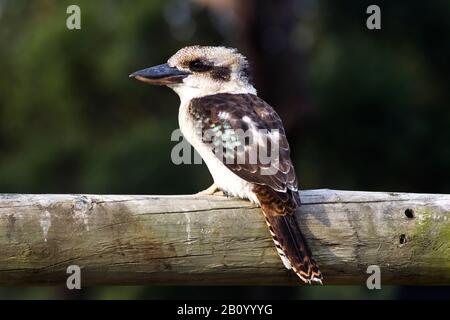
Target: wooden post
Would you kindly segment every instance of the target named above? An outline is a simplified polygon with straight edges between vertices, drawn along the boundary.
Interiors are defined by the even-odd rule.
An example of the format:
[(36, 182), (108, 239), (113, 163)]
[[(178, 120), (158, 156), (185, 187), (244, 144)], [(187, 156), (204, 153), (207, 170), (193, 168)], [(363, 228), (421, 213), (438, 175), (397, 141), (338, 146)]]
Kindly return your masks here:
[[(292, 272), (285, 270), (275, 250), (259, 208), (243, 200), (212, 196), (47, 195), (16, 195), (0, 194), (0, 285), (25, 285), (48, 284), (65, 286), (67, 275), (66, 270), (69, 265), (80, 265), (82, 286), (95, 285), (137, 284), (144, 285), (193, 284), (216, 285), (228, 284), (287, 285), (302, 285), (300, 281)], [(323, 190), (307, 190), (300, 193), (303, 205), (297, 213), (303, 231), (324, 275), (324, 284), (365, 284), (368, 276), (366, 272), (369, 265), (380, 266), (382, 285), (395, 284), (450, 284), (450, 195), (417, 194)]]

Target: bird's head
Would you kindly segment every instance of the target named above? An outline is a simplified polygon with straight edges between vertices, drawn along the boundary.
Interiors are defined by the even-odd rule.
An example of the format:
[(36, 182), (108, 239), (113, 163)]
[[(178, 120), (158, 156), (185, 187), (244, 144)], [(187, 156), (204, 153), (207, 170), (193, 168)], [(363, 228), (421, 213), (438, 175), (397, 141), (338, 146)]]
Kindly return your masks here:
[(191, 99), (197, 97), (219, 93), (249, 93), (256, 94), (256, 91), (250, 82), (249, 67), (247, 59), (233, 48), (206, 46), (190, 46), (181, 49), (172, 56), (166, 63), (135, 72), (129, 76), (147, 83), (157, 85), (165, 85), (171, 88), (179, 95), (181, 99)]

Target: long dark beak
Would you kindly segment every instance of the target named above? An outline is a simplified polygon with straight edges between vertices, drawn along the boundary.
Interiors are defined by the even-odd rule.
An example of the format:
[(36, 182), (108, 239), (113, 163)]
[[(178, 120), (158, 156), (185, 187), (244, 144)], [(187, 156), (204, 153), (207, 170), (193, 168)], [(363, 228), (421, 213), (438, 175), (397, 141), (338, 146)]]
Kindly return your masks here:
[(151, 84), (156, 85), (165, 85), (177, 83), (181, 83), (183, 79), (190, 74), (190, 72), (183, 71), (173, 67), (170, 67), (167, 63), (133, 72), (129, 77)]

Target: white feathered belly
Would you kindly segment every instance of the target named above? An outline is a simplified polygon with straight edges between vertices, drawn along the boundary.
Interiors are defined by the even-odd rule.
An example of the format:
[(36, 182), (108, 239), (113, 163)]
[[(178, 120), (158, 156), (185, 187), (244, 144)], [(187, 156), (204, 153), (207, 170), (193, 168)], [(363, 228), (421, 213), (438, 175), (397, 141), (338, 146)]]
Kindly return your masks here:
[(220, 189), (224, 191), (230, 195), (241, 198), (248, 199), (257, 204), (257, 200), (252, 191), (252, 184), (246, 181), (239, 177), (230, 170), (215, 156), (211, 150), (203, 145), (197, 145), (193, 144), (194, 147), (201, 156), (205, 162), (213, 178), (214, 182), (218, 185)]

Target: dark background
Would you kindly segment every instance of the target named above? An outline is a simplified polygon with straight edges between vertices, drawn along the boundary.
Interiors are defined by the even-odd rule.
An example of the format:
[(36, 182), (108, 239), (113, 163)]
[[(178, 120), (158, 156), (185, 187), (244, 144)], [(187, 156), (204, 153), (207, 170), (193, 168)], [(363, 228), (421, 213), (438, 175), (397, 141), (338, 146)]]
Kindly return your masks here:
[[(173, 165), (170, 159), (171, 148), (177, 143), (170, 141), (170, 134), (177, 127), (178, 97), (167, 88), (152, 87), (128, 79), (128, 74), (141, 68), (165, 62), (172, 54), (185, 45), (225, 45), (237, 48), (250, 59), (258, 94), (277, 109), (283, 120), (293, 152), (292, 156), (302, 189), (323, 188), (358, 190), (450, 193), (450, 4), (449, 0), (419, 1), (394, 1), (272, 0), (268, 1), (160, 0), (112, 1), (0, 0), (0, 193), (190, 194), (206, 188), (212, 181), (205, 165)], [(368, 291), (365, 287), (327, 286), (323, 287), (161, 288), (131, 287), (86, 288), (79, 294), (56, 288), (0, 289), (0, 298), (175, 298), (194, 297), (365, 298), (450, 297), (447, 288), (415, 288), (385, 287), (379, 292)], [(366, 7), (374, 3), (381, 7), (382, 30), (366, 29)], [(66, 27), (66, 7), (77, 3), (81, 8), (81, 30), (69, 31)]]

